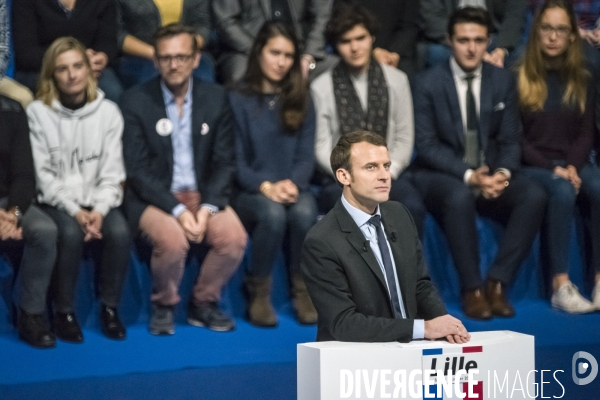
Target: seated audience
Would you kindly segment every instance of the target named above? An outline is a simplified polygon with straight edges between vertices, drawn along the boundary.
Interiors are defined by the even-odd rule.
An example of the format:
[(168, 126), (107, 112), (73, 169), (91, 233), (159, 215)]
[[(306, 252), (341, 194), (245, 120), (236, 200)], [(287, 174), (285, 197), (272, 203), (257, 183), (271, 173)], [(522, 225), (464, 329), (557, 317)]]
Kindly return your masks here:
[[(549, 198), (545, 216), (545, 231), (542, 248), (546, 251), (552, 277), (553, 293), (551, 301), (553, 307), (572, 313), (590, 312), (600, 308), (600, 172), (597, 166), (587, 162), (594, 141), (594, 87), (591, 75), (586, 65), (573, 7), (568, 0), (548, 0), (538, 11), (534, 20), (527, 45), (524, 59), (518, 70), (520, 107), (523, 125), (522, 150), (523, 173), (540, 184), (545, 190)], [(577, 288), (570, 282), (568, 274), (568, 252), (572, 222), (578, 199), (589, 207), (592, 250), (592, 264), (594, 268), (596, 285), (593, 291), (593, 304), (581, 296)]]
[(266, 21), (275, 20), (292, 26), (300, 43), (302, 76), (307, 77), (309, 73), (313, 77), (324, 71), (335, 63), (335, 59), (326, 54), (325, 42), (323, 36), (323, 31), (330, 15), (333, 0), (211, 0), (214, 15), (220, 50), (217, 60), (219, 80), (227, 84), (237, 81), (243, 77), (245, 72), (249, 54), (258, 32)]
[[(427, 207), (444, 231), (454, 262), (458, 270), (462, 289), (462, 306), (466, 316), (477, 319), (488, 319), (494, 316), (511, 317), (515, 312), (507, 297), (507, 287), (513, 279), (519, 266), (528, 254), (541, 222), (545, 205), (545, 193), (536, 184), (519, 173), (519, 115), (513, 76), (508, 70), (499, 68), (483, 61), (489, 37), (490, 17), (482, 8), (467, 7), (456, 11), (448, 23), (448, 36), (452, 51), (451, 60), (425, 71), (416, 78), (414, 95), (417, 166), (413, 182), (425, 200)], [(484, 287), (480, 270), (480, 257), (476, 224), (477, 213), (495, 220), (504, 226), (497, 253), (488, 271)]]
[(53, 325), (56, 336), (65, 341), (79, 343), (84, 339), (74, 312), (74, 299), (79, 268), (86, 242), (101, 240), (101, 260), (98, 267), (98, 290), (101, 303), (100, 320), (103, 333), (111, 339), (124, 339), (126, 333), (117, 311), (130, 253), (130, 236), (127, 224), (119, 208), (123, 195), (122, 185), (125, 179), (121, 142), (123, 121), (120, 111), (114, 103), (105, 100), (103, 92), (97, 90), (93, 69), (84, 46), (71, 36), (54, 40), (44, 55), (37, 98), (27, 109), (37, 186), (37, 199), (43, 211), (51, 217), (58, 229), (58, 251), (52, 279), (50, 298), (54, 309)]
[[(209, 41), (211, 26), (210, 0), (115, 0), (117, 5), (118, 37), (118, 45), (123, 55), (119, 61), (117, 70), (123, 84), (126, 89), (160, 75), (154, 63), (154, 48), (152, 44), (152, 35), (159, 27), (177, 22), (193, 27), (195, 31), (195, 36), (199, 50), (203, 50)], [(194, 70), (194, 76), (206, 82), (215, 82), (214, 61), (209, 53), (203, 52), (198, 66)]]
[(409, 172), (405, 171), (410, 162), (413, 149), (414, 135), (413, 111), (410, 87), (406, 74), (392, 67), (378, 62), (372, 58), (372, 53), (376, 24), (371, 14), (358, 4), (340, 4), (334, 11), (326, 29), (327, 40), (335, 49), (341, 60), (334, 68), (318, 77), (310, 84), (317, 115), (316, 150), (317, 164), (323, 176), (320, 180), (323, 186), (320, 202), (321, 208), (328, 212), (341, 197), (342, 189), (335, 179), (329, 161), (330, 154), (340, 137), (358, 130), (368, 130), (383, 136), (389, 144), (392, 183), (390, 198), (403, 203), (410, 211), (421, 235), (426, 211), (419, 195), (410, 182)]
[(71, 36), (78, 40), (87, 48), (86, 53), (90, 61), (93, 75), (98, 81), (98, 86), (104, 93), (107, 99), (117, 102), (123, 89), (111, 66), (118, 53), (116, 38), (116, 14), (114, 0), (53, 0), (49, 1), (27, 0), (12, 1), (15, 61), (15, 79), (35, 93), (44, 54), (54, 40), (61, 37)]
[(294, 306), (299, 322), (306, 324), (316, 324), (317, 316), (299, 271), (300, 254), (304, 237), (317, 220), (316, 201), (309, 187), (314, 165), (315, 112), (306, 85), (301, 74), (300, 59), (296, 37), (288, 26), (280, 22), (267, 22), (259, 32), (250, 53), (246, 75), (237, 89), (229, 94), (234, 115), (236, 144), (237, 180), (239, 191), (232, 204), (253, 239), (253, 250), (245, 285), (248, 295), (248, 316), (251, 323), (258, 326), (276, 326), (277, 318), (270, 300), (272, 270), (277, 255), (283, 244), (286, 233), (289, 237), (290, 276), (294, 300)]
[(0, 3), (0, 94), (4, 95), (20, 102), (23, 108), (26, 108), (29, 103), (33, 100), (33, 96), (30, 90), (6, 76), (6, 72), (9, 65), (11, 55), (10, 50), (10, 34), (9, 13), (6, 1)]
[(222, 290), (236, 270), (243, 257), (247, 239), (244, 227), (232, 208), (228, 206), (235, 166), (234, 151), (233, 117), (225, 90), (217, 85), (203, 82), (192, 76), (200, 61), (195, 29), (175, 23), (162, 27), (155, 33), (154, 46), (155, 63), (159, 68), (160, 76), (126, 92), (121, 102), (125, 123), (123, 141), (125, 161), (128, 179), (125, 191), (124, 207), (132, 229), (140, 232), (153, 246), (150, 267), (153, 281), (152, 314), (149, 324), (150, 334), (169, 335), (175, 333), (174, 308), (180, 301), (178, 290), (190, 244), (204, 243), (211, 248), (203, 262), (187, 308), (187, 323), (219, 331), (234, 330), (234, 320), (218, 307)]
[(421, 17), (423, 24), (423, 32), (428, 44), (426, 59), (428, 67), (446, 62), (451, 55), (452, 51), (446, 40), (445, 30), (451, 16), (457, 9), (467, 6), (480, 7), (486, 9), (491, 20), (490, 37), (484, 57), (484, 61), (491, 63), (496, 66), (512, 65), (519, 57), (522, 51), (520, 44), (526, 15), (526, 0), (421, 0)]
[[(397, 67), (404, 72), (411, 80), (417, 69), (417, 54), (416, 45), (419, 38), (420, 27), (419, 22), (420, 0), (372, 0), (368, 1), (361, 1), (360, 3), (376, 17), (378, 24), (378, 32), (375, 39), (373, 52), (373, 56), (379, 63)], [(359, 0), (336, 0), (336, 3), (358, 1)]]
[(45, 318), (46, 296), (56, 255), (57, 231), (53, 221), (36, 206), (31, 204), (35, 194), (35, 178), (27, 118), (21, 106), (15, 101), (0, 95), (0, 241), (24, 240), (22, 259), (18, 271), (18, 330), (19, 338), (33, 347), (48, 348), (55, 346), (55, 338), (49, 328)]

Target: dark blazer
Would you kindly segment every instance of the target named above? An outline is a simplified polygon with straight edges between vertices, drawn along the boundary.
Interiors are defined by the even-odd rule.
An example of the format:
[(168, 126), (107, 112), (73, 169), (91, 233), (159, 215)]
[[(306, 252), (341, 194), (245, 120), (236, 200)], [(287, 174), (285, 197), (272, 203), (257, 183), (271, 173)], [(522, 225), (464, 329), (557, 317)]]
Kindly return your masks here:
[[(173, 173), (173, 149), (170, 135), (162, 136), (157, 133), (156, 125), (159, 120), (167, 117), (165, 105), (160, 85), (160, 78), (158, 77), (142, 85), (132, 88), (122, 96), (121, 107), (124, 119), (123, 148), (127, 179), (123, 206), (131, 226), (137, 229), (139, 225), (139, 218), (148, 205), (152, 205), (170, 214), (172, 209), (180, 203), (170, 191)], [(233, 117), (225, 90), (220, 86), (193, 80), (192, 140), (196, 179), (202, 202), (216, 206), (223, 210), (229, 203), (234, 167)], [(201, 133), (204, 123), (209, 127), (206, 134)]]
[[(271, 20), (271, 0), (211, 0), (215, 26), (216, 26), (219, 40), (221, 44), (230, 50), (245, 54), (249, 53), (255, 38), (258, 32), (265, 22)], [(312, 55), (317, 59), (322, 59), (325, 55), (325, 42), (323, 34), (327, 22), (330, 16), (333, 0), (287, 0), (291, 15), (294, 22), (293, 27), (302, 47), (302, 52)]]
[[(520, 41), (525, 21), (527, 6), (527, 0), (486, 0), (486, 7), (490, 14), (493, 27), (492, 31), (498, 34), (496, 45), (498, 47), (512, 50)], [(441, 43), (445, 40), (445, 36), (450, 17), (458, 6), (460, 0), (421, 0), (421, 15), (425, 37), (429, 40)]]
[(35, 177), (27, 117), (22, 107), (18, 102), (7, 97), (0, 95), (0, 198), (8, 197), (7, 209), (17, 205), (24, 214), (35, 196)]
[[(449, 61), (417, 75), (413, 91), (413, 98), (415, 117), (415, 132), (416, 164), (422, 167), (448, 173), (462, 179), (466, 170), (472, 168), (464, 162), (464, 132), (457, 91)], [(483, 62), (482, 72), (479, 123), (480, 144), (484, 153), (485, 163), (493, 171), (499, 168), (505, 168), (511, 171), (518, 170), (520, 159), (520, 151), (519, 140), (521, 127), (519, 119), (514, 76), (508, 71)]]
[(390, 341), (408, 342), (412, 340), (414, 319), (431, 319), (448, 313), (427, 273), (417, 232), (412, 218), (404, 206), (399, 203), (390, 201), (380, 205), (383, 225), (394, 257), (407, 319), (394, 319), (392, 307), (381, 269), (362, 232), (339, 200), (332, 210), (310, 230), (305, 240), (302, 252), (301, 267), (310, 295), (318, 313), (317, 341), (385, 342)]

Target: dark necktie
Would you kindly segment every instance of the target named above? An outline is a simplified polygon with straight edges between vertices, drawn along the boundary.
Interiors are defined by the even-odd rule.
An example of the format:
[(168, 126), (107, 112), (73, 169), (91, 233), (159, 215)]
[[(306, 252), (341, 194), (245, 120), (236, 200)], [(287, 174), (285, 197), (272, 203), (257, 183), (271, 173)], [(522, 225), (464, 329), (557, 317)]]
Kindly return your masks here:
[(382, 259), (387, 281), (395, 318), (403, 318), (397, 286), (393, 269), (393, 265), (390, 254), (389, 248), (381, 224), (380, 215), (374, 215), (369, 221), (369, 223), (376, 227), (377, 238), (378, 244)]
[(475, 100), (472, 90), (472, 82), (475, 76), (470, 74), (464, 78), (467, 82), (466, 105), (466, 117), (467, 123), (465, 141), (465, 159), (468, 164), (476, 168), (480, 166), (479, 148), (478, 125), (478, 119)]

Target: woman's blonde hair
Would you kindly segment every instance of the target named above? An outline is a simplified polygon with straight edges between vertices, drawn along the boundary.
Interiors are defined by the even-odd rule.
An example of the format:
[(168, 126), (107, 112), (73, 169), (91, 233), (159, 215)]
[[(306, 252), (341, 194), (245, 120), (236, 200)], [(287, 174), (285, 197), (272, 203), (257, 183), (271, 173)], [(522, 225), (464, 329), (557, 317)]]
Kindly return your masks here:
[(97, 84), (92, 71), (90, 62), (86, 54), (86, 48), (76, 39), (72, 37), (62, 37), (55, 40), (49, 47), (45, 53), (43, 58), (41, 71), (38, 83), (38, 87), (36, 97), (41, 100), (50, 107), (52, 101), (59, 98), (59, 92), (54, 79), (54, 74), (56, 66), (56, 59), (63, 53), (70, 50), (74, 50), (80, 53), (88, 70), (88, 82), (86, 90), (87, 94), (87, 102), (95, 101), (97, 94)]
[(540, 45), (540, 30), (542, 18), (546, 10), (553, 8), (559, 8), (564, 10), (569, 18), (573, 40), (569, 45), (564, 55), (564, 61), (560, 69), (560, 73), (566, 83), (566, 87), (562, 101), (566, 105), (578, 106), (583, 114), (585, 110), (587, 90), (587, 86), (590, 76), (585, 64), (582, 41), (577, 31), (577, 23), (572, 4), (567, 0), (547, 0), (537, 11), (531, 28), (524, 56), (518, 68), (518, 89), (521, 108), (532, 111), (542, 110), (546, 101), (548, 94), (546, 82), (546, 65)]

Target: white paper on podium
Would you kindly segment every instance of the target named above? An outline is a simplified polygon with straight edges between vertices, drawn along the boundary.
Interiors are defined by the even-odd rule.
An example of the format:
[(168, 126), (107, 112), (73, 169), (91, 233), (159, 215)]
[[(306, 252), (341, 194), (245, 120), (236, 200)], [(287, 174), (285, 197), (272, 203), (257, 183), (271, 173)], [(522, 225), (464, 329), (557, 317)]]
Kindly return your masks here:
[[(410, 389), (414, 389), (413, 394), (417, 392), (418, 386), (409, 387), (411, 372), (416, 383), (418, 377), (423, 382), (423, 375), (430, 369), (442, 370), (443, 378), (450, 382), (449, 375), (454, 376), (461, 369), (479, 370), (472, 380), (474, 396), (465, 399), (525, 399), (535, 397), (535, 373), (529, 373), (535, 369), (533, 336), (510, 331), (473, 332), (471, 341), (464, 345), (451, 344), (445, 341), (415, 341), (408, 343), (370, 343), (322, 342), (299, 344), (297, 348), (298, 361), (298, 400), (312, 400), (402, 398), (425, 399), (424, 390), (436, 395), (437, 376), (431, 376), (433, 386), (421, 388), (421, 396), (411, 396)], [(458, 398), (455, 392), (453, 397), (444, 392), (442, 397), (430, 398)], [(462, 385), (467, 385), (466, 376), (462, 375)], [(462, 386), (466, 394), (467, 386)], [(404, 381), (404, 396), (402, 389)]]

